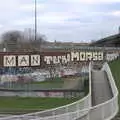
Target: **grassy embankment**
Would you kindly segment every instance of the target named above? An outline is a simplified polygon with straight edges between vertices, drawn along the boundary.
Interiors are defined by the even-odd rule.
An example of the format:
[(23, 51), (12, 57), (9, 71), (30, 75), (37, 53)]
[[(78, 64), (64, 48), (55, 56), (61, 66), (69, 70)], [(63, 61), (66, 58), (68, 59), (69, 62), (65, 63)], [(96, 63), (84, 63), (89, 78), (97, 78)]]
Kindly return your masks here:
[[(18, 114), (27, 113), (31, 112), (40, 111), (44, 110), (58, 107), (69, 104), (76, 101), (80, 99), (81, 98), (71, 98), (73, 99), (67, 98), (37, 98), (39, 97), (35, 98), (31, 98), (25, 97), (26, 98), (20, 97), (0, 97), (0, 113), (5, 114)], [(54, 79), (56, 80), (51, 80), (40, 82), (34, 82), (31, 84), (39, 85), (36, 87), (41, 88), (62, 88), (62, 87), (64, 83), (64, 79)], [(18, 85), (17, 88), (18, 89), (19, 89)]]
[[(58, 107), (69, 104), (76, 101), (80, 99), (81, 98), (33, 98), (25, 97), (27, 98), (17, 97), (0, 97), (0, 113), (5, 114), (3, 113), (8, 114), (20, 114), (27, 113), (31, 112), (40, 111), (44, 110)], [(64, 82), (64, 80), (71, 79), (69, 78), (63, 78), (65, 79), (52, 80), (40, 82), (34, 82), (31, 84), (35, 84), (40, 85), (37, 87), (46, 88), (61, 88), (63, 86)], [(85, 83), (85, 95), (87, 95), (88, 91), (88, 80), (86, 79), (84, 85)], [(76, 78), (78, 78), (77, 76)]]
[(33, 98), (25, 97), (27, 98), (15, 97), (0, 97), (0, 113), (5, 114), (3, 113), (10, 114), (19, 114), (32, 112), (44, 110), (52, 108), (54, 108), (68, 104), (69, 104), (78, 100), (77, 98), (67, 99), (69, 98)]
[[(116, 60), (109, 63), (109, 64), (114, 78), (118, 89), (119, 95), (119, 100), (118, 98), (119, 102), (119, 109), (120, 107), (120, 60)], [(119, 110), (119, 112), (120, 112), (120, 111)]]

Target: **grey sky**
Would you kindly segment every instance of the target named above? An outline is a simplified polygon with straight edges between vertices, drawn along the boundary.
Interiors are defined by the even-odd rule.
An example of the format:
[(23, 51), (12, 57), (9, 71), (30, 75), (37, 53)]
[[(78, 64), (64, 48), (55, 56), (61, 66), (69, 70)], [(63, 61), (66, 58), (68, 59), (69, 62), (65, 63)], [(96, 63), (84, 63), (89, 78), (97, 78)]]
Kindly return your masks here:
[[(67, 41), (80, 42), (84, 42), (93, 40), (97, 40), (104, 37), (114, 34), (118, 33), (118, 28), (120, 24), (120, 0), (37, 0), (37, 10), (38, 32), (39, 32), (46, 35), (48, 40), (51, 41), (57, 40), (58, 41), (64, 41), (69, 42)], [(34, 28), (34, 0), (5, 0), (3, 1), (1, 0), (0, 5), (0, 29), (1, 33), (8, 30), (23, 30), (26, 28)]]

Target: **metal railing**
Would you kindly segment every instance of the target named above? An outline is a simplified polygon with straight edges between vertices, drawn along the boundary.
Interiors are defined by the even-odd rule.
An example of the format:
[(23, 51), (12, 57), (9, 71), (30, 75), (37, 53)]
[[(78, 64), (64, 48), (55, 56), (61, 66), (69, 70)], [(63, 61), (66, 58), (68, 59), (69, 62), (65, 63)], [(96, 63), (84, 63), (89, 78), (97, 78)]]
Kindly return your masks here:
[[(45, 111), (33, 113), (21, 115), (12, 116), (3, 118), (0, 118), (0, 120), (26, 120), (35, 119), (37, 120), (39, 117), (39, 120), (62, 120), (60, 119), (71, 120), (76, 119), (88, 113), (90, 105), (90, 101), (91, 97), (90, 99), (91, 95), (89, 93), (87, 96), (80, 100), (71, 104), (70, 104), (60, 107), (53, 109), (52, 109)], [(81, 109), (81, 113), (80, 111)]]
[(115, 83), (110, 69), (107, 63), (105, 63), (102, 69), (102, 70), (106, 71), (109, 81), (111, 89), (112, 89), (113, 95), (112, 99), (109, 100), (101, 104), (97, 105), (93, 107), (91, 107), (91, 68), (92, 70), (91, 65), (90, 63), (89, 68), (89, 92), (87, 96), (80, 100), (71, 104), (63, 106), (58, 108), (45, 111), (41, 112), (39, 112), (28, 114), (21, 115), (8, 117), (2, 118), (0, 120), (33, 120), (63, 120), (61, 119), (68, 120), (75, 120), (79, 118), (79, 120), (109, 120), (111, 119), (117, 114), (118, 110), (118, 91)]
[(107, 63), (106, 62), (103, 66), (102, 70), (104, 70), (107, 74), (111, 89), (112, 89), (113, 96), (112, 99), (109, 100), (101, 104), (95, 106), (91, 108), (90, 112), (89, 113), (89, 120), (109, 120), (111, 119), (117, 114), (118, 110), (118, 91), (116, 85), (114, 81), (114, 79), (112, 75), (111, 71)]
[(91, 74), (90, 70), (91, 64), (89, 66), (89, 73), (90, 71), (89, 78), (89, 92), (87, 96), (73, 103), (60, 107), (57, 108), (44, 111), (32, 113), (29, 114), (19, 115), (10, 116), (9, 118), (9, 116), (4, 118), (0, 118), (0, 120), (28, 120), (33, 119), (38, 120), (36, 119), (43, 120), (63, 120), (61, 119), (69, 120), (73, 120), (81, 117), (87, 114), (88, 113), (91, 106)]

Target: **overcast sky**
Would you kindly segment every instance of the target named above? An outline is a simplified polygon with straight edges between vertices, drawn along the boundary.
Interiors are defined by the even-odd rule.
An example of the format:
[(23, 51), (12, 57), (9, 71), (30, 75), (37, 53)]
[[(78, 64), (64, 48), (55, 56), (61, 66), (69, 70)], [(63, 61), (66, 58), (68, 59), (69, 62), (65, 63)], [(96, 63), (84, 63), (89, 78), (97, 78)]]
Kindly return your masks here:
[[(93, 40), (97, 40), (104, 37), (118, 33), (118, 28), (120, 25), (120, 0), (37, 0), (37, 10), (38, 32), (39, 32), (46, 35), (48, 40), (51, 41), (58, 40), (56, 41), (77, 42), (84, 42)], [(34, 0), (1, 0), (0, 3), (0, 33), (3, 33), (4, 31), (11, 30), (23, 30), (26, 28), (34, 28)]]

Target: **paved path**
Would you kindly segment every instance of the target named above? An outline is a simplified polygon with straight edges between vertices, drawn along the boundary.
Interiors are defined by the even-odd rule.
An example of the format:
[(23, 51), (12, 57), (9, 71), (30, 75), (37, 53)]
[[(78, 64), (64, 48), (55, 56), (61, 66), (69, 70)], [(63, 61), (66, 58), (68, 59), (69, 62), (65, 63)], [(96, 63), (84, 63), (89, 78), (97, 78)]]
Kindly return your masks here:
[[(92, 70), (92, 81), (91, 79), (92, 85), (92, 106), (96, 106), (97, 105), (105, 102), (106, 101), (107, 101), (112, 98), (113, 95), (110, 87), (109, 80), (107, 79), (107, 75), (104, 71), (100, 70)], [(83, 118), (76, 119), (79, 120), (85, 120), (87, 119), (87, 115), (86, 115), (82, 117), (84, 118), (82, 119)], [(95, 115), (96, 117), (94, 118), (97, 118), (96, 120), (100, 118), (98, 118), (97, 117), (97, 113)]]
[[(92, 106), (94, 106), (102, 103), (106, 101), (107, 101), (113, 97), (113, 96), (110, 86), (109, 81), (107, 77), (107, 75), (104, 71), (100, 70), (92, 70)], [(81, 119), (82, 118), (76, 120), (87, 120), (83, 118)], [(43, 116), (46, 116), (44, 113)], [(51, 114), (50, 112), (49, 114)], [(96, 115), (97, 117), (97, 114)]]
[(110, 86), (107, 76), (107, 75), (104, 71), (100, 70), (92, 70), (92, 106), (94, 106), (102, 103), (106, 101), (107, 101), (113, 97), (113, 96)]

